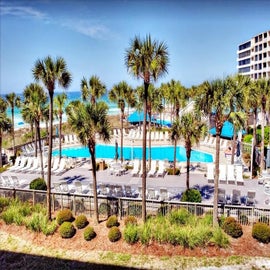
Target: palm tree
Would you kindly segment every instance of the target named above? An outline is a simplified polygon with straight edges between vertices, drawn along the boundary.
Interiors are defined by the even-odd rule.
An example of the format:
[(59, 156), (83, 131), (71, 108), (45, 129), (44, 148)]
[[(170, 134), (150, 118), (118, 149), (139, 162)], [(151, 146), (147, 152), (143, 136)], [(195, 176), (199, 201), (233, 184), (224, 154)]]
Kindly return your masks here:
[(13, 155), (16, 155), (15, 150), (15, 139), (14, 124), (15, 126), (14, 119), (14, 113), (15, 107), (20, 107), (20, 97), (18, 96), (13, 92), (11, 93), (6, 95), (6, 100), (8, 105), (11, 109), (12, 119), (12, 128), (11, 128), (13, 144)]
[(152, 77), (155, 81), (166, 72), (167, 74), (168, 58), (168, 51), (167, 47), (164, 42), (159, 42), (155, 40), (152, 41), (151, 36), (147, 35), (145, 39), (143, 40), (136, 36), (131, 42), (130, 47), (126, 50), (125, 63), (127, 67), (129, 72), (138, 79), (142, 78), (144, 82), (143, 109), (144, 113), (143, 128), (143, 142), (142, 149), (143, 147), (142, 160), (142, 218), (145, 223), (146, 217), (146, 127), (147, 111), (148, 89)]
[(67, 95), (64, 93), (62, 93), (55, 96), (54, 101), (55, 108), (56, 108), (55, 112), (57, 116), (59, 119), (59, 162), (60, 162), (62, 155), (62, 121), (64, 110), (65, 103), (67, 99)]
[[(22, 113), (24, 115), (29, 114), (34, 121), (36, 131), (36, 135), (39, 143), (39, 148), (41, 167), (41, 175), (44, 180), (44, 172), (43, 157), (41, 141), (40, 127), (40, 123), (43, 116), (44, 110), (47, 100), (47, 96), (42, 87), (36, 83), (32, 83), (25, 88), (24, 92), (24, 96), (26, 96), (27, 97), (24, 102)], [(27, 93), (30, 93), (29, 97)]]
[(1, 155), (0, 160), (0, 169), (3, 166), (2, 161), (2, 144), (3, 132), (10, 130), (11, 125), (11, 121), (10, 120), (7, 116), (6, 109), (7, 111), (7, 101), (0, 97), (0, 151)]
[(176, 118), (176, 119), (173, 123), (172, 128), (171, 137), (175, 142), (181, 138), (181, 137), (184, 139), (186, 152), (187, 161), (186, 188), (189, 189), (189, 182), (190, 160), (192, 148), (194, 144), (194, 143), (198, 144), (201, 138), (206, 132), (206, 125), (203, 120), (202, 122), (201, 116), (200, 114), (193, 111), (194, 112), (190, 112), (183, 114), (180, 118)]
[(125, 105), (127, 101), (127, 98), (130, 93), (130, 91), (131, 87), (124, 81), (123, 81), (118, 84), (114, 85), (110, 92), (109, 93), (109, 99), (113, 102), (117, 102), (119, 108), (121, 112), (120, 120), (121, 118), (121, 130), (120, 128), (121, 134), (121, 147), (120, 154), (121, 164), (123, 161), (123, 124), (125, 109)]
[(51, 193), (51, 170), (52, 148), (53, 124), (53, 100), (55, 88), (55, 85), (58, 81), (58, 85), (64, 88), (68, 88), (71, 82), (71, 76), (67, 69), (66, 63), (64, 59), (60, 57), (54, 60), (49, 56), (42, 60), (37, 60), (33, 69), (33, 74), (36, 81), (41, 81), (47, 89), (49, 94), (49, 100), (50, 104), (49, 113), (49, 144), (48, 159), (47, 194), (47, 218), (51, 221), (51, 201), (50, 197)]
[[(222, 128), (225, 121), (229, 118), (231, 111), (231, 95), (228, 81), (228, 77), (226, 80), (222, 80), (218, 79), (211, 82), (206, 82), (202, 85), (204, 85), (203, 90), (200, 94), (196, 99), (196, 103), (195, 107), (196, 109), (200, 108), (205, 114), (210, 115), (211, 112), (215, 112), (216, 143), (215, 164), (214, 194), (213, 217), (213, 225), (218, 225), (218, 188), (219, 172), (220, 150), (220, 137)], [(236, 108), (240, 105), (235, 104)]]
[(96, 134), (99, 134), (100, 138), (102, 138), (104, 142), (108, 142), (110, 139), (110, 126), (109, 121), (107, 115), (108, 107), (105, 103), (101, 101), (96, 103), (97, 104), (87, 103), (85, 104), (79, 101), (76, 101), (69, 104), (66, 110), (68, 118), (68, 122), (71, 126), (71, 127), (77, 135), (79, 139), (82, 144), (88, 147), (91, 157), (92, 167), (93, 183), (94, 205), (95, 218), (97, 223), (99, 222), (98, 207), (97, 190), (96, 167), (96, 156), (95, 152), (96, 140)]
[(81, 85), (82, 97), (85, 102), (90, 96), (90, 98), (92, 104), (96, 103), (96, 99), (97, 99), (103, 96), (106, 92), (106, 86), (103, 84), (98, 76), (94, 75), (89, 80), (89, 82), (87, 82), (87, 80), (84, 76), (83, 79), (81, 81)]

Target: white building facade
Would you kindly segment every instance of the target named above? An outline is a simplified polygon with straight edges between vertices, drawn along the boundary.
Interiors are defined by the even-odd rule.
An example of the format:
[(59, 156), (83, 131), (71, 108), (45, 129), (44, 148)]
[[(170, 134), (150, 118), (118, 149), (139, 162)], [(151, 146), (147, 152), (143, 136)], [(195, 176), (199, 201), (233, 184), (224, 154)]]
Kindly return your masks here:
[(249, 40), (243, 43), (238, 46), (237, 56), (237, 65), (238, 73), (243, 75), (250, 76), (251, 79), (256, 80), (262, 78), (270, 79), (270, 30), (257, 35)]

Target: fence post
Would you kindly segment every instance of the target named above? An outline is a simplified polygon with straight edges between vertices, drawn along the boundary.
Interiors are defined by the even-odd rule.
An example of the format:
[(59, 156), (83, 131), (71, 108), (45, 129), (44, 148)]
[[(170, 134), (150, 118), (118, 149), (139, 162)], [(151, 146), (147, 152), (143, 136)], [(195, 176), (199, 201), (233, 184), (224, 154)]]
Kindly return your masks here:
[(37, 191), (33, 190), (33, 207), (35, 205), (36, 199), (36, 192)]

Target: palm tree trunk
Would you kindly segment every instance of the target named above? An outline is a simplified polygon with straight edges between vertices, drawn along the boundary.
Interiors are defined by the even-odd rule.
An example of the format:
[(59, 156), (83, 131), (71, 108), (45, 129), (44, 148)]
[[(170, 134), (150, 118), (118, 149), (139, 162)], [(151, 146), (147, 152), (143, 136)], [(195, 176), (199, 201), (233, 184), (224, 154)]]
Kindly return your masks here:
[(147, 112), (147, 106), (148, 90), (149, 84), (146, 80), (144, 83), (144, 92), (143, 109), (144, 113), (143, 126), (143, 130), (142, 155), (142, 219), (144, 223), (146, 220), (146, 132)]
[(263, 109), (262, 112), (262, 117), (261, 132), (261, 151), (260, 160), (261, 158), (260, 163), (260, 170), (261, 174), (264, 169), (265, 160), (264, 157), (264, 135), (265, 131), (264, 133), (265, 117), (265, 113)]
[(256, 175), (254, 166), (255, 156), (256, 156), (255, 154), (256, 144), (257, 146), (256, 130), (257, 113), (257, 109), (255, 109), (253, 115), (253, 147), (252, 151), (253, 155), (253, 161), (251, 162), (252, 166), (251, 171), (252, 179), (254, 175)]
[(189, 174), (190, 170), (190, 163), (191, 149), (190, 147), (186, 147), (187, 164), (187, 168), (186, 181), (186, 189), (188, 190), (190, 188), (189, 184), (190, 172)]
[(234, 160), (235, 152), (236, 148), (235, 150), (236, 140), (236, 133), (235, 128), (234, 126), (234, 131), (233, 138), (232, 147), (231, 160), (231, 164), (234, 164)]
[(59, 160), (61, 160), (62, 156), (62, 114), (60, 114), (59, 121)]
[[(216, 124), (216, 146), (215, 163), (215, 167), (214, 186), (214, 195), (213, 214), (213, 224), (214, 226), (218, 226), (218, 192), (219, 170), (220, 152), (220, 139), (221, 129), (223, 124)], [(218, 120), (217, 122), (219, 122)]]
[(16, 155), (15, 150), (15, 137), (14, 122), (14, 107), (11, 108), (12, 118), (12, 131), (13, 145), (13, 155), (15, 156)]
[(36, 121), (35, 122), (35, 144), (34, 142), (35, 148), (35, 157), (37, 157), (37, 140), (38, 142), (37, 135), (38, 137), (37, 133), (38, 133), (37, 129), (38, 129)]
[(94, 146), (89, 143), (88, 145), (89, 151), (91, 155), (92, 170), (93, 182), (93, 187), (94, 205), (94, 215), (95, 223), (98, 224), (99, 222), (98, 204), (97, 191), (97, 185), (96, 170), (96, 166), (95, 149), (95, 144)]
[(41, 143), (40, 128), (40, 126), (39, 121), (36, 121), (37, 131), (38, 140), (39, 144), (40, 162), (41, 162), (41, 175), (44, 180), (44, 170), (43, 159), (43, 155)]
[(0, 167), (1, 169), (3, 165), (2, 162), (2, 129), (0, 126), (0, 151), (1, 155), (0, 160)]
[(148, 128), (149, 136), (148, 145), (149, 143), (148, 152), (148, 168), (151, 168), (151, 113), (149, 113), (149, 121)]
[(174, 142), (174, 155), (173, 170), (173, 175), (175, 175), (176, 171), (176, 152), (177, 144), (177, 140), (175, 137)]
[(49, 140), (48, 159), (48, 163), (47, 182), (47, 219), (50, 220), (51, 220), (51, 170), (52, 152), (52, 144), (53, 126), (53, 92), (51, 91), (49, 91), (50, 104), (49, 113)]

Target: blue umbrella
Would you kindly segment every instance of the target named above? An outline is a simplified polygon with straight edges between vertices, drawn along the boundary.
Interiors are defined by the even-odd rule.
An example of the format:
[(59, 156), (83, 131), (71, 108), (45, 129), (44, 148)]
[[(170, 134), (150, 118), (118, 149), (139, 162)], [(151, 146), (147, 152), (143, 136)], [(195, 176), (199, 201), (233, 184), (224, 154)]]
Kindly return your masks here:
[[(225, 121), (222, 128), (221, 133), (221, 137), (232, 138), (234, 134), (234, 128), (232, 123), (228, 121)], [(211, 129), (210, 129), (209, 133), (213, 135), (216, 135), (216, 129), (215, 127)], [(243, 129), (242, 132), (242, 134), (245, 134), (246, 133)]]
[[(128, 121), (128, 122), (132, 123), (136, 123), (143, 122), (144, 117), (144, 113), (142, 112), (138, 112), (137, 111), (133, 112), (130, 116), (129, 114)], [(147, 114), (147, 121), (149, 121), (149, 117)]]

